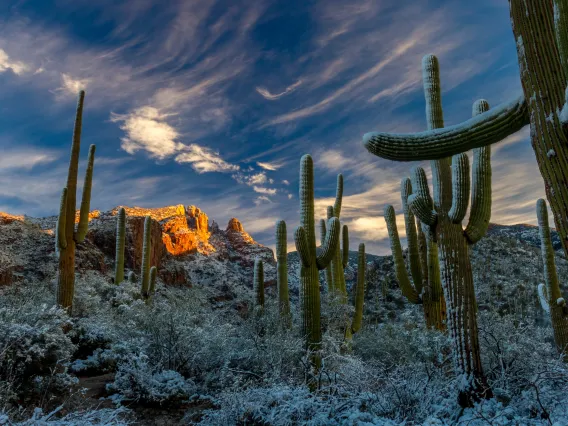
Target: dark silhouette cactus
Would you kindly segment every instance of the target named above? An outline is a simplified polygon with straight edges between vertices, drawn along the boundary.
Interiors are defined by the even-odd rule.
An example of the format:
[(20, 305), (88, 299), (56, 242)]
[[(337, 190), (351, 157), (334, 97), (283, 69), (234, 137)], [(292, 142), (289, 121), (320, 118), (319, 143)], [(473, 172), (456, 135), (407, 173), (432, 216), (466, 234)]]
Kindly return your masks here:
[(568, 309), (560, 288), (555, 262), (555, 253), (552, 245), (548, 220), (548, 213), (546, 202), (542, 199), (537, 200), (537, 214), (544, 270), (545, 284), (539, 284), (538, 288), (538, 292), (541, 305), (546, 312), (550, 314), (555, 342), (559, 352), (563, 354), (564, 360), (568, 362)]
[(256, 257), (254, 265), (253, 288), (255, 295), (255, 306), (260, 312), (264, 309), (265, 301), (264, 273), (264, 268), (262, 259)]
[(142, 257), (141, 274), (141, 293), (143, 298), (146, 299), (149, 297), (150, 278), (150, 265), (151, 243), (151, 230), (152, 220), (150, 216), (146, 216), (144, 224), (143, 249)]
[(73, 303), (75, 280), (75, 256), (76, 244), (83, 242), (86, 236), (88, 229), (91, 191), (95, 150), (95, 145), (90, 146), (81, 202), (79, 222), (75, 231), (76, 197), (82, 123), (82, 116), (85, 92), (81, 91), (79, 96), (74, 127), (71, 154), (67, 182), (67, 186), (63, 189), (62, 194), (56, 232), (57, 252), (59, 260), (58, 273), (57, 304), (71, 312)]

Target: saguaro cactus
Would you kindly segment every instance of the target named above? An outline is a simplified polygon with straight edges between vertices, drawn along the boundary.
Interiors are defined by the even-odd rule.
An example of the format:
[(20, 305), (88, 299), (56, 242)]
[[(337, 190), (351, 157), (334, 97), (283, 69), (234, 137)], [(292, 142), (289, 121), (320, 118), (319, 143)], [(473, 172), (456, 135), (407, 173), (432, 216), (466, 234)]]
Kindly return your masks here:
[(568, 106), (566, 102), (568, 70), (568, 3), (564, 0), (541, 1), (509, 0), (511, 22), (516, 44), (523, 95), (469, 120), (445, 129), (409, 134), (368, 133), (363, 138), (367, 149), (378, 156), (399, 161), (414, 161), (443, 158), (462, 152), (499, 142), (528, 124), (531, 128), (531, 142), (554, 218), (555, 225), (566, 256), (568, 255), (568, 186), (564, 183), (568, 182)]
[[(427, 327), (446, 331), (446, 306), (440, 276), (437, 247), (430, 236), (426, 239), (424, 232), (417, 233), (415, 217), (408, 205), (407, 199), (411, 192), (411, 183), (409, 178), (404, 178), (401, 183), (401, 195), (407, 235), (409, 264), (414, 286), (411, 284), (404, 261), (396, 223), (396, 216), (393, 206), (389, 205), (385, 207), (384, 215), (389, 235), (397, 279), (403, 294), (410, 303), (423, 305), (424, 314)], [(421, 230), (421, 225), (419, 221), (419, 230)]]
[(120, 284), (124, 279), (124, 260), (125, 238), (126, 212), (124, 208), (122, 208), (118, 211), (117, 218), (116, 243), (115, 275), (114, 281), (116, 285)]
[[(412, 211), (425, 226), (431, 239), (437, 243), (442, 283), (448, 310), (448, 324), (452, 340), (456, 373), (460, 376), (459, 402), (463, 406), (470, 406), (478, 399), (492, 396), (482, 369), (479, 345), (476, 314), (477, 310), (469, 252), (469, 245), (475, 243), (485, 232), (490, 216), (490, 152), (488, 147), (474, 150), (474, 181), (472, 209), (467, 227), (463, 229), (461, 223), (466, 213), (470, 188), (469, 163), (466, 154), (458, 154), (451, 159), (445, 158), (431, 162), (434, 191), (434, 199), (431, 198), (424, 170), (419, 167), (414, 168), (412, 174), (412, 194), (408, 198), (408, 203)], [(438, 60), (434, 55), (426, 55), (423, 60), (423, 80), (426, 104), (426, 113), (429, 133), (434, 136), (443, 126), (443, 118)], [(366, 136), (369, 151), (383, 157), (383, 148), (389, 144), (378, 143), (375, 135)], [(417, 137), (396, 135), (391, 137), (402, 145), (415, 146)], [(473, 115), (478, 116), (488, 109), (487, 101), (479, 101), (474, 104)], [(474, 123), (483, 122), (483, 118), (473, 119)], [(467, 133), (462, 133), (463, 139), (471, 136)]]
[(152, 220), (150, 216), (146, 216), (144, 224), (143, 249), (142, 257), (141, 276), (141, 289), (142, 297), (146, 299), (149, 294), (150, 272), (150, 265), (151, 243), (151, 230)]
[(157, 276), (157, 267), (153, 265), (150, 269), (150, 279), (149, 296), (152, 297), (155, 293), (156, 282)]
[(314, 215), (314, 184), (313, 161), (311, 155), (304, 155), (301, 160), (299, 197), (300, 201), (300, 226), (296, 229), (294, 234), (295, 244), (300, 257), (300, 299), (302, 315), (302, 333), (306, 339), (306, 346), (312, 353), (311, 362), (315, 370), (319, 369), (321, 360), (318, 354), (321, 347), (321, 331), (319, 275), (318, 271), (326, 268), (335, 254), (339, 238), (340, 230), (339, 220), (335, 217), (330, 219), (327, 224), (327, 233), (320, 250), (316, 250)]
[(91, 191), (95, 150), (95, 145), (90, 146), (81, 202), (79, 224), (75, 232), (76, 195), (82, 124), (82, 115), (85, 92), (81, 91), (79, 96), (74, 127), (70, 162), (66, 187), (62, 193), (59, 216), (57, 224), (57, 252), (59, 257), (57, 303), (71, 313), (74, 295), (75, 273), (75, 254), (76, 244), (83, 242), (88, 230)]
[(539, 299), (544, 310), (550, 314), (555, 342), (560, 353), (562, 353), (565, 361), (568, 361), (568, 310), (565, 300), (562, 295), (558, 279), (555, 262), (555, 253), (552, 245), (548, 220), (548, 213), (546, 203), (542, 198), (537, 201), (537, 214), (541, 244), (541, 248), (544, 268), (544, 275), (546, 284), (539, 284), (538, 289)]
[[(347, 293), (346, 282), (344, 274), (344, 268), (346, 267), (348, 258), (348, 235), (347, 226), (343, 225), (343, 247), (338, 243), (332, 260), (326, 271), (326, 279), (331, 275), (331, 285), (328, 284), (330, 290), (340, 297), (343, 303), (347, 303)], [(336, 195), (334, 205), (327, 208), (327, 218), (328, 220), (333, 217), (340, 219), (341, 208), (342, 206), (343, 184), (343, 177), (341, 173), (337, 177)]]
[(255, 258), (254, 268), (253, 287), (255, 295), (255, 301), (256, 307), (261, 310), (264, 308), (265, 298), (264, 278), (264, 274), (263, 261), (259, 257)]
[(366, 273), (366, 264), (365, 245), (360, 242), (358, 250), (358, 261), (357, 280), (355, 296), (355, 310), (350, 332), (355, 333), (361, 329), (362, 324), (366, 278), (365, 280)]
[(279, 301), (279, 313), (286, 326), (290, 326), (290, 308), (288, 282), (287, 248), (287, 231), (285, 221), (281, 220), (277, 222), (276, 229), (276, 247), (277, 269), (277, 285)]

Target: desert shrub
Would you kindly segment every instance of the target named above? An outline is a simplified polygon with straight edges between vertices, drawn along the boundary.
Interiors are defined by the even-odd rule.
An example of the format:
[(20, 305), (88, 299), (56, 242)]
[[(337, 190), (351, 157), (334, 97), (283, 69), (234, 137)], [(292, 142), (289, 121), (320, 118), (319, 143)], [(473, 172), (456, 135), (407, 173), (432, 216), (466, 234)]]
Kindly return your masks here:
[(67, 414), (62, 417), (58, 417), (64, 406), (59, 406), (53, 411), (46, 413), (40, 408), (36, 408), (29, 419), (18, 421), (11, 420), (11, 416), (7, 413), (0, 410), (0, 425), (11, 426), (126, 426), (132, 424), (124, 418), (129, 411), (122, 407), (115, 409), (103, 409), (75, 412)]
[(192, 381), (187, 380), (176, 371), (160, 369), (150, 365), (148, 357), (141, 353), (140, 355), (132, 357), (126, 362), (120, 364), (113, 383), (106, 386), (110, 392), (117, 392), (126, 399), (133, 400), (148, 404), (152, 404), (165, 405), (178, 403), (186, 400), (195, 392), (196, 388)]
[(65, 366), (76, 349), (66, 331), (71, 327), (71, 323), (65, 311), (44, 303), (46, 299), (42, 292), (27, 292), (23, 290), (19, 293), (9, 294), (0, 300), (0, 389), (3, 393), (0, 397), (0, 401), (5, 402), (24, 395), (28, 400), (39, 396), (44, 400), (53, 393), (68, 389), (74, 381), (66, 372)]

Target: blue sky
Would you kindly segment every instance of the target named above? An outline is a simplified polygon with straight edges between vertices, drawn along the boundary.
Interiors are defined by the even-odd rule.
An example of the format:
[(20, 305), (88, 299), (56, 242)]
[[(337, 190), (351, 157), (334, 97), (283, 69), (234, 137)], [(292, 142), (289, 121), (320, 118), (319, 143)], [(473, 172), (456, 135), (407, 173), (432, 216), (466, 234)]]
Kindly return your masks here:
[[(460, 1), (327, 0), (295, 1), (185, 0), (171, 1), (3, 0), (0, 7), (0, 211), (37, 216), (55, 214), (66, 173), (77, 92), (86, 89), (82, 151), (83, 169), (89, 143), (98, 145), (91, 208), (107, 210), (119, 204), (152, 207), (174, 204), (197, 205), (224, 227), (230, 217), (238, 217), (256, 240), (273, 247), (274, 222), (281, 218), (287, 220), (292, 250), (292, 231), (299, 222), (298, 177), (300, 156), (310, 152), (315, 162), (317, 217), (324, 217), (339, 171), (345, 175), (343, 222), (349, 225), (352, 248), (364, 240), (370, 253), (389, 253), (387, 235), (382, 213), (385, 204), (391, 203), (400, 214), (400, 182), (414, 163), (396, 163), (371, 156), (362, 146), (362, 134), (371, 131), (410, 132), (425, 129), (424, 99), (421, 84), (420, 59), (429, 52), (439, 56), (446, 126), (470, 118), (472, 102), (485, 97), (492, 107), (521, 93), (516, 54), (507, 2), (498, 0)], [(530, 144), (527, 128), (493, 148), (493, 223), (535, 223), (535, 200), (544, 195), (543, 185)]]

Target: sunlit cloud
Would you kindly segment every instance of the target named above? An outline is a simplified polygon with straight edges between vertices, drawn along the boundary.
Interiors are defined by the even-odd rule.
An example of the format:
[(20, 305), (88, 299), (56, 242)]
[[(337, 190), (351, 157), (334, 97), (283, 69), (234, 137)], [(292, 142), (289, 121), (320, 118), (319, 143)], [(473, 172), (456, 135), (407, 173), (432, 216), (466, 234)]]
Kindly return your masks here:
[(266, 162), (257, 162), (256, 164), (260, 167), (266, 170), (271, 171), (275, 171), (281, 168), (283, 164), (282, 163), (278, 163), (272, 162), (274, 163)]
[(16, 75), (20, 75), (29, 70), (29, 66), (24, 63), (20, 61), (12, 60), (4, 50), (0, 48), (0, 73), (10, 70), (16, 74)]
[(81, 90), (85, 90), (89, 85), (90, 79), (82, 79), (74, 78), (67, 74), (63, 73), (61, 76), (61, 87), (55, 91), (61, 91), (69, 95), (76, 96)]
[(216, 172), (231, 172), (239, 169), (238, 165), (231, 164), (222, 159), (218, 154), (209, 148), (194, 144), (188, 146), (183, 148), (184, 152), (176, 156), (175, 161), (179, 163), (190, 163), (192, 167), (197, 173)]
[(258, 193), (270, 195), (272, 195), (276, 194), (277, 190), (272, 188), (268, 188), (256, 186), (253, 186), (253, 190)]

